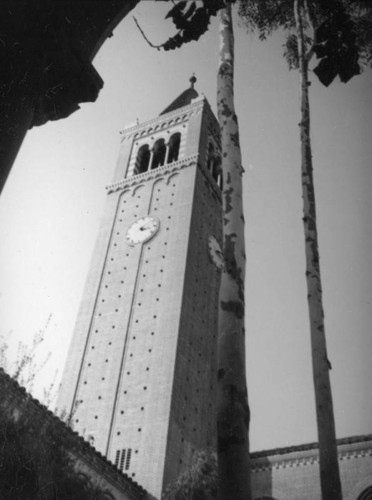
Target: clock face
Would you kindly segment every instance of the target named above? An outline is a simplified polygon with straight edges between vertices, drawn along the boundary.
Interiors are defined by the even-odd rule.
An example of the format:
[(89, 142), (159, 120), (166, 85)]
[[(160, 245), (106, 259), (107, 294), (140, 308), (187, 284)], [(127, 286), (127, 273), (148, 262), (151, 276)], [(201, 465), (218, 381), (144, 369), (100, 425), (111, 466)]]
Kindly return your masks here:
[(144, 243), (150, 240), (158, 231), (160, 226), (160, 222), (157, 218), (150, 216), (146, 216), (139, 219), (132, 224), (127, 231), (126, 237), (129, 244), (133, 246), (137, 244)]
[(208, 242), (208, 246), (209, 254), (211, 258), (212, 261), (217, 268), (221, 270), (224, 266), (224, 256), (220, 246), (217, 240), (214, 236), (209, 236)]

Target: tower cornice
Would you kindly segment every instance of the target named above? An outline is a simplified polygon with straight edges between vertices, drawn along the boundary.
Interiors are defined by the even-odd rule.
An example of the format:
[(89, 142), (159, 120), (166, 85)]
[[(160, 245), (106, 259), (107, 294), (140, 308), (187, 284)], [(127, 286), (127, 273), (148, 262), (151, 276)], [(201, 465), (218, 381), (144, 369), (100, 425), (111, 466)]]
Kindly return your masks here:
[(107, 195), (108, 194), (134, 187), (144, 182), (146, 182), (160, 178), (168, 174), (172, 174), (185, 168), (197, 165), (202, 172), (212, 190), (219, 200), (221, 201), (221, 192), (210, 173), (205, 167), (203, 167), (199, 161), (199, 154), (197, 154), (168, 164), (150, 171), (125, 178), (115, 183), (106, 186)]
[[(159, 130), (163, 130), (176, 124), (172, 121), (176, 118), (181, 117), (180, 123), (186, 122), (193, 113), (200, 112), (205, 108), (209, 115), (213, 117), (212, 121), (217, 127), (216, 131), (218, 134), (218, 123), (205, 96), (201, 95), (190, 104), (167, 113), (135, 125), (131, 125), (119, 132), (122, 136), (122, 141), (133, 138), (136, 139), (146, 137)], [(155, 124), (159, 127), (155, 130), (153, 126)]]
[(198, 164), (199, 155), (197, 154), (168, 164), (146, 172), (125, 178), (117, 182), (110, 185), (106, 186), (107, 194), (130, 187), (135, 186), (146, 181), (152, 180), (161, 177), (165, 174), (169, 173), (173, 173), (187, 167)]

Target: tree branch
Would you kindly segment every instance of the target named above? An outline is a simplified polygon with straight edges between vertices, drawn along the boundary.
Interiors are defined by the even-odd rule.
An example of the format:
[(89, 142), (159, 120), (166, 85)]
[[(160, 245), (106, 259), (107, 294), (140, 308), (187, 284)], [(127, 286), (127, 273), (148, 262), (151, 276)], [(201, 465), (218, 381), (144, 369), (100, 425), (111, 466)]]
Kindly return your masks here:
[(304, 8), (306, 18), (309, 25), (312, 31), (313, 36), (312, 39), (312, 43), (310, 49), (306, 52), (305, 57), (308, 64), (311, 59), (314, 53), (314, 48), (316, 44), (316, 32), (313, 21), (311, 17), (311, 15), (307, 0), (304, 0), (303, 8)]
[(145, 34), (138, 22), (136, 18), (136, 17), (133, 16), (133, 18), (139, 30), (143, 37), (150, 47), (155, 48), (158, 50), (160, 50), (163, 45), (156, 45), (152, 44)]

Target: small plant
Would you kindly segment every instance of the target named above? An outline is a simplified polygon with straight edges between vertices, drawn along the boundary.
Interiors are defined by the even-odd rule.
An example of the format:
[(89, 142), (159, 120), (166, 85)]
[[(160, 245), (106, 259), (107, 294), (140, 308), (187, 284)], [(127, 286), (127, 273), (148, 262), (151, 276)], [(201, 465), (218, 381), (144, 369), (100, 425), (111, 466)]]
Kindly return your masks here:
[[(75, 469), (74, 453), (77, 448), (76, 436), (67, 432), (62, 432), (58, 421), (50, 420), (46, 411), (35, 411), (35, 402), (29, 398), (25, 398), (24, 405), (21, 410), (14, 411), (13, 407), (4, 404), (0, 413), (0, 497), (9, 500), (37, 500), (42, 499), (49, 500), (104, 500), (105, 492), (93, 484), (90, 478)], [(6, 401), (8, 394), (3, 394), (2, 401)], [(8, 389), (6, 384), (5, 388), (4, 392)]]
[[(33, 393), (35, 382), (38, 376), (50, 359), (51, 353), (47, 353), (42, 360), (38, 359), (38, 352), (43, 343), (51, 321), (52, 315), (50, 315), (42, 328), (33, 335), (32, 343), (29, 345), (20, 340), (17, 345), (16, 361), (10, 361), (11, 357), (9, 353), (10, 347), (9, 341), (12, 331), (5, 336), (0, 336), (0, 367), (29, 392)], [(48, 386), (43, 388), (43, 394), (41, 401), (44, 405), (50, 407), (55, 399), (57, 390), (56, 382), (57, 374), (57, 370), (53, 378)]]
[(175, 482), (170, 484), (166, 489), (161, 500), (215, 500), (217, 497), (218, 481), (217, 458), (214, 452), (208, 450), (195, 453), (192, 464), (189, 469), (180, 475)]

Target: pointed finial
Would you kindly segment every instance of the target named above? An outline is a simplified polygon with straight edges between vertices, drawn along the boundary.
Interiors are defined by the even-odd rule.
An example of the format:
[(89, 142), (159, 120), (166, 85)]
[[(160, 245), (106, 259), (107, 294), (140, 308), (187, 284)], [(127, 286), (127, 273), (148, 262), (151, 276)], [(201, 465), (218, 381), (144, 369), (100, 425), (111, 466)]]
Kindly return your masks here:
[(190, 88), (192, 88), (193, 90), (194, 86), (194, 85), (197, 80), (195, 76), (195, 73), (192, 73), (194, 74), (190, 77), (189, 82), (190, 80)]

